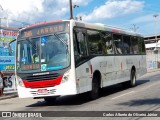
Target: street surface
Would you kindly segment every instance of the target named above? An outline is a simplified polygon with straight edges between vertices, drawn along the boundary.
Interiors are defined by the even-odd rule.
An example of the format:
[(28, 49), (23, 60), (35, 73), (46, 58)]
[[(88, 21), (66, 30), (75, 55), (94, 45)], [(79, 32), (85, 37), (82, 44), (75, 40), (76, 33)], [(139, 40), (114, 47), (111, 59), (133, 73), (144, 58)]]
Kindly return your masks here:
[[(51, 104), (46, 103), (43, 99), (34, 99), (30, 98), (24, 99), (14, 98), (3, 100), (0, 101), (0, 111), (160, 111), (160, 71), (155, 72), (149, 73), (145, 75), (137, 80), (138, 85), (136, 87), (132, 88), (125, 88), (121, 86), (123, 85), (116, 85), (104, 88), (101, 96), (99, 99), (91, 101), (87, 96), (89, 95), (87, 94), (69, 96), (66, 96), (58, 98), (55, 103)], [(49, 117), (44, 119), (50, 120), (54, 119), (55, 120), (63, 119), (67, 120), (76, 119), (81, 119), (94, 120), (92, 119), (99, 120), (110, 120), (114, 119), (121, 120), (151, 120), (149, 119), (156, 120), (160, 120), (160, 117), (151, 117), (153, 118), (145, 117), (80, 117), (76, 118), (72, 117), (57, 117), (51, 118), (53, 117)], [(11, 120), (16, 120), (19, 118), (2, 118), (0, 119)], [(42, 120), (45, 118), (34, 118), (38, 120)], [(25, 119), (34, 119), (32, 118), (22, 118)]]

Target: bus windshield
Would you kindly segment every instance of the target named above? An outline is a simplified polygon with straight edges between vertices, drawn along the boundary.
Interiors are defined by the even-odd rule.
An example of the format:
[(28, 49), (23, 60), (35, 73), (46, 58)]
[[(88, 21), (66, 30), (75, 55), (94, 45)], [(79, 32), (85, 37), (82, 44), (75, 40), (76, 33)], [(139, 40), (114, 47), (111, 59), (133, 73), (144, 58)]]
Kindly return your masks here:
[(63, 33), (47, 35), (40, 37), (33, 38), (27, 39), (23, 39), (17, 42), (17, 72), (35, 72), (57, 70), (63, 69), (69, 66), (70, 64), (70, 59), (69, 42), (69, 34), (65, 32)]

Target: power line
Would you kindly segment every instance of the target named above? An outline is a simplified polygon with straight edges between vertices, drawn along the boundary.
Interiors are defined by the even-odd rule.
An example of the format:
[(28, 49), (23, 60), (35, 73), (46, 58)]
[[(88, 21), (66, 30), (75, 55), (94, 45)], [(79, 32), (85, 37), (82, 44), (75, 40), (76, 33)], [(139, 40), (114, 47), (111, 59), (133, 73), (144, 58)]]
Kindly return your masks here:
[[(13, 19), (1, 18), (0, 19), (8, 20), (21, 24), (22, 27), (24, 27), (24, 25), (30, 25), (30, 23), (20, 21)], [(13, 24), (13, 23), (12, 22), (12, 24)], [(14, 22), (14, 24), (15, 24), (15, 23)], [(18, 25), (17, 24), (17, 26), (18, 26)]]
[(136, 31), (140, 28), (135, 24), (134, 23), (130, 29), (134, 31), (134, 32), (138, 32)]

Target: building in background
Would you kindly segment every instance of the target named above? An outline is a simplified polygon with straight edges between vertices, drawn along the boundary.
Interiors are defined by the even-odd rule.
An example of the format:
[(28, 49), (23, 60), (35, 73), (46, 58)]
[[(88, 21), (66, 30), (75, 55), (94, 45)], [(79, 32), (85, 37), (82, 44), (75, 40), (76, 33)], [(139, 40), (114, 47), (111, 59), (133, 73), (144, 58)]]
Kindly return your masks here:
[(14, 91), (15, 89), (15, 81), (11, 80), (14, 75), (15, 65), (15, 43), (10, 44), (11, 48), (10, 50), (9, 48), (9, 44), (12, 40), (16, 39), (16, 38), (18, 34), (18, 30), (20, 30), (16, 28), (4, 27), (0, 26), (0, 70), (4, 73), (6, 80), (6, 86), (4, 91), (6, 92), (9, 91)]
[(147, 68), (150, 69), (155, 69), (160, 68), (160, 32), (159, 34), (149, 35), (150, 36), (145, 36), (145, 44), (146, 48), (147, 60)]

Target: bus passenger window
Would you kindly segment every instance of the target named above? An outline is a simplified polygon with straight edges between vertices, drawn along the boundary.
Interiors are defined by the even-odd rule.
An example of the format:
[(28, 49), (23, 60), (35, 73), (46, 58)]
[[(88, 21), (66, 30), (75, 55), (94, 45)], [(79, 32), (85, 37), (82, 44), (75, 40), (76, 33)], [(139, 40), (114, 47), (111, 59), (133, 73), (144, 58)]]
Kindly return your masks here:
[(74, 44), (74, 51), (75, 61), (75, 65), (77, 65), (86, 60), (88, 57), (87, 45), (86, 38), (86, 33), (85, 29), (77, 28), (75, 28), (73, 36)]
[(123, 38), (124, 52), (124, 54), (132, 54), (131, 44), (130, 37), (131, 36), (125, 36), (124, 34)]
[(74, 51), (75, 61), (77, 61), (80, 57), (79, 52), (81, 51), (78, 51), (78, 49), (76, 39), (76, 33), (75, 31), (73, 35), (74, 45)]
[(74, 39), (74, 46), (75, 54), (78, 55), (78, 54), (82, 57), (87, 56), (87, 52), (88, 54), (87, 49), (86, 37), (85, 30), (78, 28), (76, 29), (75, 29), (73, 37)]
[(106, 54), (104, 55), (109, 54), (114, 54), (114, 47), (112, 39), (112, 34), (107, 32), (101, 32), (102, 42), (102, 46), (103, 54)]
[(90, 54), (102, 54), (102, 41), (100, 35), (101, 34), (97, 31), (87, 30), (88, 37), (88, 41), (89, 45)]
[(137, 37), (133, 37), (131, 38), (132, 42), (133, 53), (135, 54), (139, 54), (139, 49), (138, 42), (138, 38)]
[(77, 40), (80, 54), (84, 56), (88, 55), (87, 54), (86, 43), (86, 39), (84, 38), (86, 38), (84, 33), (80, 32), (77, 32)]
[(113, 37), (114, 43), (116, 48), (116, 52), (117, 54), (121, 54), (124, 53), (123, 48), (122, 36), (120, 35), (118, 35), (114, 34)]
[(144, 54), (145, 54), (145, 48), (144, 39), (141, 37), (139, 37), (138, 40), (139, 52), (139, 53)]

